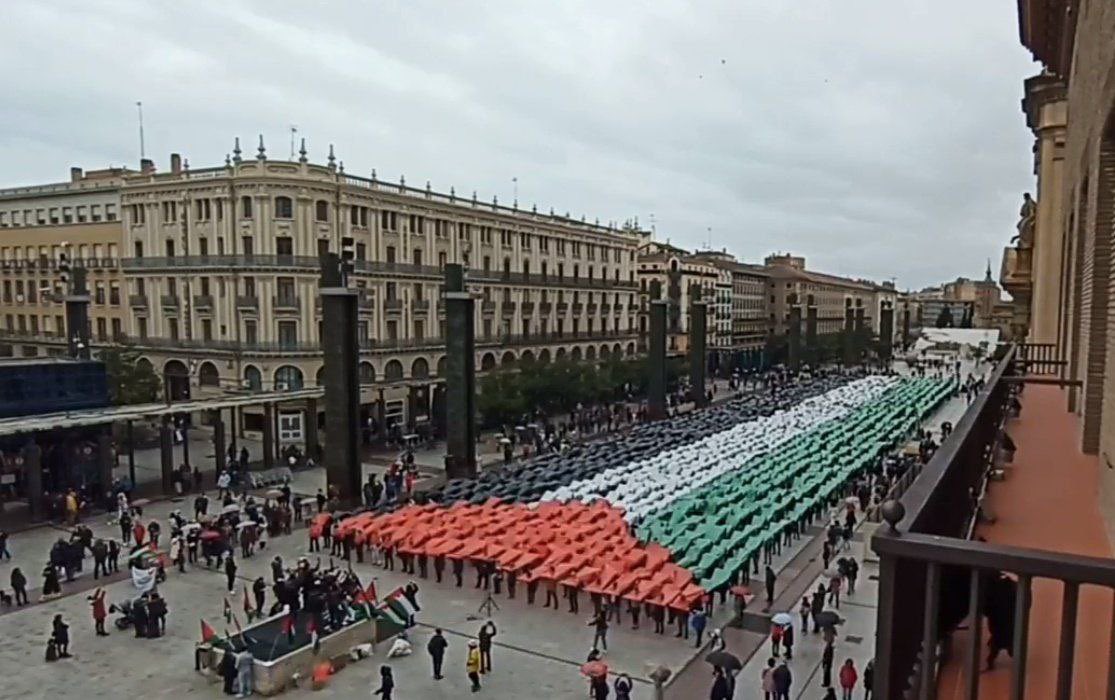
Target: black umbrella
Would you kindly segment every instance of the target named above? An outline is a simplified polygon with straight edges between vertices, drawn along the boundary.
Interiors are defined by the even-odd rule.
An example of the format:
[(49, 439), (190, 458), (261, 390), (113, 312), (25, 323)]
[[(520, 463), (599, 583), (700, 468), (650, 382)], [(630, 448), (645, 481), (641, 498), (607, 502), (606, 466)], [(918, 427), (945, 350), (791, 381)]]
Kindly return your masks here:
[(714, 651), (706, 656), (705, 660), (712, 665), (730, 671), (738, 671), (742, 669), (742, 664), (740, 659), (732, 654), (725, 651)]
[(817, 625), (824, 627), (835, 626), (844, 622), (845, 621), (832, 611), (823, 611), (814, 616), (814, 620)]

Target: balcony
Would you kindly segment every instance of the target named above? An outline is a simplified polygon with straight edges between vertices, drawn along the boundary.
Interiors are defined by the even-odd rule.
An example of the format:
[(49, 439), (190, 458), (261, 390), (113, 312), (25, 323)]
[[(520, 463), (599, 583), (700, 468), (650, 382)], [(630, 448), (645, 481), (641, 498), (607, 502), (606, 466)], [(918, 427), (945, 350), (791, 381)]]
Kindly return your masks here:
[(132, 308), (141, 308), (146, 309), (149, 305), (147, 296), (144, 294), (133, 294), (129, 296), (129, 306)]
[(481, 302), (482, 313), (487, 314), (494, 314), (496, 305), (495, 301), (488, 301), (486, 300)]
[[(601, 303), (599, 308), (602, 315), (606, 315), (610, 313), (611, 309), (611, 305), (608, 303)], [(619, 313), (619, 308), (617, 305), (617, 313)]]
[(238, 295), (236, 299), (237, 308), (242, 311), (258, 312), (259, 304), (259, 300), (257, 296), (253, 295)]
[(163, 309), (177, 309), (180, 303), (177, 295), (163, 294), (160, 298), (160, 303)]
[(521, 306), (521, 310), (524, 317), (533, 315), (535, 307), (535, 302), (522, 302), (520, 306)]
[(553, 308), (553, 303), (549, 302), (540, 302), (539, 307), (539, 313), (544, 316), (548, 315), (552, 312)]
[(296, 312), (300, 311), (300, 301), (298, 297), (292, 294), (283, 294), (273, 296), (273, 307), (276, 312)]
[(212, 295), (204, 294), (202, 295), (194, 295), (193, 300), (194, 309), (198, 311), (207, 311), (212, 310), (214, 302)]
[(501, 316), (506, 317), (513, 316), (516, 311), (516, 302), (510, 301), (504, 301), (501, 305)]
[(388, 299), (384, 301), (384, 307), (387, 314), (392, 315), (398, 315), (402, 313), (403, 303), (401, 299)]
[(569, 302), (557, 302), (557, 314), (564, 314), (568, 312), (569, 306)]
[[(881, 560), (874, 692), (881, 698), (910, 697), (1079, 698), (1101, 693), (1110, 680), (1111, 588), (1115, 586), (1115, 564), (1102, 515), (1100, 482), (1105, 465), (1079, 450), (1079, 418), (1065, 410), (1064, 392), (1039, 378), (1020, 374), (1022, 368), (1012, 355), (998, 367), (963, 419), (900, 499), (906, 510), (895, 530), (881, 525), (870, 544)], [(972, 600), (979, 601), (1000, 572), (1015, 580), (1014, 637), (1006, 641), (1013, 658), (1001, 655), (995, 671), (980, 673), (986, 646), (982, 633), (987, 623), (982, 613), (962, 619)], [(939, 654), (941, 638), (950, 631), (928, 623), (939, 620), (952, 600), (953, 621), (960, 625), (947, 645), (954, 653)], [(1021, 397), (1021, 415), (1011, 418), (1009, 386), (1029, 381)], [(1011, 462), (1002, 457), (1002, 423), (1017, 450)], [(983, 514), (994, 516), (994, 521), (976, 516), (974, 502)]]
[(583, 312), (584, 308), (584, 304), (579, 302), (572, 303), (572, 311), (574, 315), (579, 315)]
[(412, 309), (415, 314), (428, 314), (430, 307), (430, 301), (422, 299), (412, 300)]
[(596, 303), (587, 303), (587, 313), (590, 315), (595, 315), (597, 311), (598, 307)]

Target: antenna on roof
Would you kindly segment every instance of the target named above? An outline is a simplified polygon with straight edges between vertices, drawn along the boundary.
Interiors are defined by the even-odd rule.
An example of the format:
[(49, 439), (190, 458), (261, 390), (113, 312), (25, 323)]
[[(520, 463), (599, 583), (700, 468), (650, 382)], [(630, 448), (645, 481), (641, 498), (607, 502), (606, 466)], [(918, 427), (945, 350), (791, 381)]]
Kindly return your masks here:
[(142, 101), (136, 101), (136, 103), (138, 114), (139, 139), (140, 151), (140, 159), (141, 161), (145, 159), (145, 143), (143, 119)]
[(292, 124), (289, 126), (290, 134), (290, 156), (289, 160), (294, 162), (295, 150), (295, 140), (298, 129), (297, 125)]

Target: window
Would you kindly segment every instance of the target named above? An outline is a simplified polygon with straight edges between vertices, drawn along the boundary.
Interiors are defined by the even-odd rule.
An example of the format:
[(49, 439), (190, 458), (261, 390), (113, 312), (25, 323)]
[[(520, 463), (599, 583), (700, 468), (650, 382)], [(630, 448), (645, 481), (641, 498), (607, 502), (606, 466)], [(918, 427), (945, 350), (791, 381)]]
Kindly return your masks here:
[(106, 221), (114, 221), (117, 219), (116, 206), (115, 204), (105, 204), (105, 217)]
[(387, 263), (392, 264), (396, 263), (396, 248), (393, 246), (387, 246), (385, 250), (385, 259)]
[(165, 242), (165, 251), (167, 257), (174, 257), (175, 253), (175, 245), (173, 239), (167, 239)]
[(276, 254), (280, 256), (293, 256), (293, 239), (290, 237), (283, 236), (276, 238)]
[(397, 231), (397, 218), (395, 212), (385, 211), (381, 211), (381, 229), (392, 231)]
[(256, 344), (258, 341), (258, 331), (257, 322), (253, 320), (246, 320), (244, 327), (244, 339), (245, 343), (252, 345)]
[(212, 319), (203, 319), (201, 322), (202, 332), (202, 336), (203, 340), (207, 341), (211, 341), (213, 339), (212, 326)]
[(109, 294), (109, 298), (110, 304), (115, 305), (120, 305), (120, 288), (118, 283), (112, 283), (110, 287)]
[(386, 324), (387, 334), (387, 339), (393, 341), (398, 340), (398, 322), (395, 320), (389, 320)]
[(122, 324), (121, 319), (115, 318), (111, 320), (112, 333), (112, 337), (114, 340), (118, 340), (122, 338), (123, 334), (122, 328)]
[(134, 242), (134, 253), (136, 258), (143, 258), (143, 242), (138, 240)]
[(277, 295), (279, 299), (288, 301), (295, 299), (295, 284), (293, 278), (277, 278)]
[(289, 219), (293, 218), (293, 204), (291, 198), (284, 196), (275, 197), (275, 218)]
[(248, 256), (252, 256), (254, 253), (254, 243), (253, 239), (249, 236), (242, 236), (242, 251), (243, 255)]
[(323, 200), (317, 200), (315, 207), (315, 220), (319, 222), (325, 222), (329, 221), (329, 205), (327, 201)]
[(199, 255), (204, 256), (209, 256), (208, 239), (204, 238), (199, 238), (198, 242), (199, 248)]
[(366, 244), (362, 243), (356, 243), (355, 255), (357, 260), (362, 261), (367, 260)]
[(179, 330), (178, 323), (177, 319), (172, 318), (168, 320), (168, 331), (169, 337), (173, 340), (179, 340)]
[(245, 219), (253, 219), (253, 209), (251, 196), (241, 196), (241, 216)]
[(413, 258), (412, 260), (414, 265), (418, 266), (422, 265), (423, 254), (421, 248), (415, 248), (413, 251)]
[(289, 347), (295, 345), (297, 341), (297, 323), (294, 321), (278, 321), (278, 339), (281, 346)]

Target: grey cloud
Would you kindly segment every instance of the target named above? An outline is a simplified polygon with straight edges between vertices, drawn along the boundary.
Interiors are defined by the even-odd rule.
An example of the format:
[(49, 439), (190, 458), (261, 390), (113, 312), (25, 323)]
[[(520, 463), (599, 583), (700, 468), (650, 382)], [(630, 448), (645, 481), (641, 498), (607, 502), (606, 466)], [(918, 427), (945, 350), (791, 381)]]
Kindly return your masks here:
[(916, 287), (960, 275), (978, 275), (1009, 237), (1021, 191), (1032, 187), (1028, 135), (1018, 108), (1022, 79), (1036, 70), (1019, 44), (1012, 3), (846, 0), (668, 2), (309, 3), (288, 1), (159, 3), (41, 0), (3, 5), (0, 14), (11, 31), (0, 52), (6, 71), (0, 182), (16, 184), (60, 179), (69, 165), (131, 164), (137, 159), (134, 101), (144, 100), (149, 150), (165, 165), (166, 153), (180, 150), (196, 166), (219, 163), (237, 134), (251, 146), (262, 131), (273, 156), (283, 157), (289, 146), (288, 124), (297, 124), (318, 160), (332, 142), (349, 171), (406, 179), (509, 202), (517, 176), (521, 203), (606, 221), (654, 215), (660, 237), (687, 246), (703, 245), (711, 227), (713, 243), (752, 261), (775, 249), (804, 253), (818, 270), (883, 279), (896, 275), (900, 285)]

